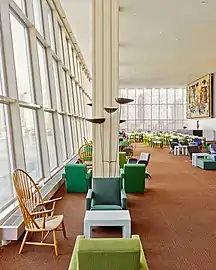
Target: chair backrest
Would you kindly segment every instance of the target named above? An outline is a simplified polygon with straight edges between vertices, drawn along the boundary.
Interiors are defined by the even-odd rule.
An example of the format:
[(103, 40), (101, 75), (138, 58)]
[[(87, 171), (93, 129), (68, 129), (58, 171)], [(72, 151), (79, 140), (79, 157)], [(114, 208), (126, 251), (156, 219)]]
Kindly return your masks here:
[(192, 153), (200, 153), (201, 151), (199, 147), (200, 146), (188, 146), (188, 152), (191, 160), (192, 158)]
[[(37, 209), (39, 210), (38, 208), (38, 204), (42, 202), (42, 198), (39, 190), (33, 179), (24, 170), (20, 169), (16, 169), (12, 174), (12, 178), (16, 192), (19, 203), (23, 217), (26, 229), (27, 228), (32, 229), (39, 228), (33, 217), (31, 216), (31, 212), (32, 212)], [(39, 208), (45, 210), (44, 206)]]
[[(145, 164), (146, 166), (146, 168), (149, 163), (150, 159), (150, 153), (146, 153), (142, 152), (140, 155), (140, 158), (137, 163), (140, 164)], [(144, 161), (146, 162), (143, 162)]]
[(140, 262), (141, 250), (140, 245), (140, 241), (137, 239), (110, 238), (102, 239), (98, 238), (86, 239), (84, 238), (79, 240), (77, 248), (77, 255), (79, 270), (97, 270), (95, 269), (106, 270), (139, 270), (141, 269)]
[(146, 166), (143, 164), (125, 164), (124, 169), (124, 187), (126, 192), (144, 192), (145, 188), (145, 176)]
[(94, 178), (92, 179), (93, 199), (93, 205), (121, 205), (121, 178), (119, 177), (110, 177), (106, 178)]
[(210, 149), (211, 152), (216, 152), (216, 144), (211, 144)]
[(195, 137), (194, 142), (197, 142), (199, 146), (202, 145), (202, 139), (200, 138), (196, 138)]
[(127, 163), (130, 164), (136, 164), (138, 160), (137, 158), (129, 158)]

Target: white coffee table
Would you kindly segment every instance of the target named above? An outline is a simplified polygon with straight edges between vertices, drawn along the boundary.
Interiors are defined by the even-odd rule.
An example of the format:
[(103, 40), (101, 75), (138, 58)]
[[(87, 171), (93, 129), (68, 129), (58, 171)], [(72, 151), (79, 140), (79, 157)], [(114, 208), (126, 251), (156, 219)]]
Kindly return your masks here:
[(125, 238), (130, 238), (131, 236), (131, 219), (130, 214), (128, 210), (117, 210), (109, 211), (111, 210), (99, 211), (93, 210), (91, 211), (86, 211), (84, 219), (84, 236), (87, 238), (91, 238), (92, 231), (92, 227), (95, 226), (119, 226), (123, 227), (122, 234), (124, 239)]
[(208, 153), (192, 153), (192, 166), (195, 166), (196, 168), (197, 158), (203, 158), (201, 157), (206, 158), (211, 155)]
[(178, 155), (179, 157), (181, 151), (182, 155), (188, 155), (188, 147), (185, 145), (178, 145), (180, 146), (175, 146), (174, 149), (174, 155)]

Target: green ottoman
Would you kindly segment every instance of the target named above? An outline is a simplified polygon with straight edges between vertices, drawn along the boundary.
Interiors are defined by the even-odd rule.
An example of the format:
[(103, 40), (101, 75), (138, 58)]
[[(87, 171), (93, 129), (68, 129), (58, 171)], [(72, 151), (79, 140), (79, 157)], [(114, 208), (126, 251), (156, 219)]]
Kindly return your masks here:
[(196, 166), (202, 169), (207, 170), (216, 170), (216, 161), (209, 159), (197, 158), (197, 162)]

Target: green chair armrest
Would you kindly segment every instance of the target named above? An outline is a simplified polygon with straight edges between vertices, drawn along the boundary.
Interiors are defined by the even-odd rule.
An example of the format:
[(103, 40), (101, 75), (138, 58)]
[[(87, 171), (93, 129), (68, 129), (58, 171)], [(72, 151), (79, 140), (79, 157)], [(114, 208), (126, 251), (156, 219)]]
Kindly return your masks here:
[(62, 175), (62, 179), (65, 179), (66, 177), (66, 173), (63, 173)]
[(86, 210), (90, 210), (91, 208), (91, 202), (93, 194), (93, 190), (91, 189), (89, 189), (86, 196)]
[(142, 245), (139, 235), (132, 235), (133, 240), (134, 239), (138, 239), (140, 243), (140, 270), (149, 270), (145, 256)]
[(78, 244), (80, 239), (84, 238), (84, 236), (78, 235), (76, 240), (75, 243), (71, 259), (70, 264), (68, 270), (78, 270), (78, 266), (77, 255)]
[(92, 187), (92, 181), (91, 183), (92, 179), (92, 169), (89, 169), (86, 174), (86, 178), (88, 190), (89, 189), (93, 188)]
[(127, 209), (127, 197), (124, 189), (121, 189), (121, 197), (122, 209), (125, 210)]

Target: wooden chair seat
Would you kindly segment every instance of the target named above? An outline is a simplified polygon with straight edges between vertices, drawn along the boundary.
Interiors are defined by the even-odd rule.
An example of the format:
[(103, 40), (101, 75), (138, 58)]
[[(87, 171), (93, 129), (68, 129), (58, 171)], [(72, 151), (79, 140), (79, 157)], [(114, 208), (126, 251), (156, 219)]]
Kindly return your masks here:
[[(45, 217), (45, 225), (44, 229), (43, 226), (44, 218), (39, 218), (35, 219), (35, 221), (41, 229), (39, 229), (35, 228), (34, 231), (51, 231), (57, 229), (59, 227), (63, 220), (63, 215), (57, 215), (55, 216), (51, 216)], [(30, 229), (25, 229), (28, 230)]]

